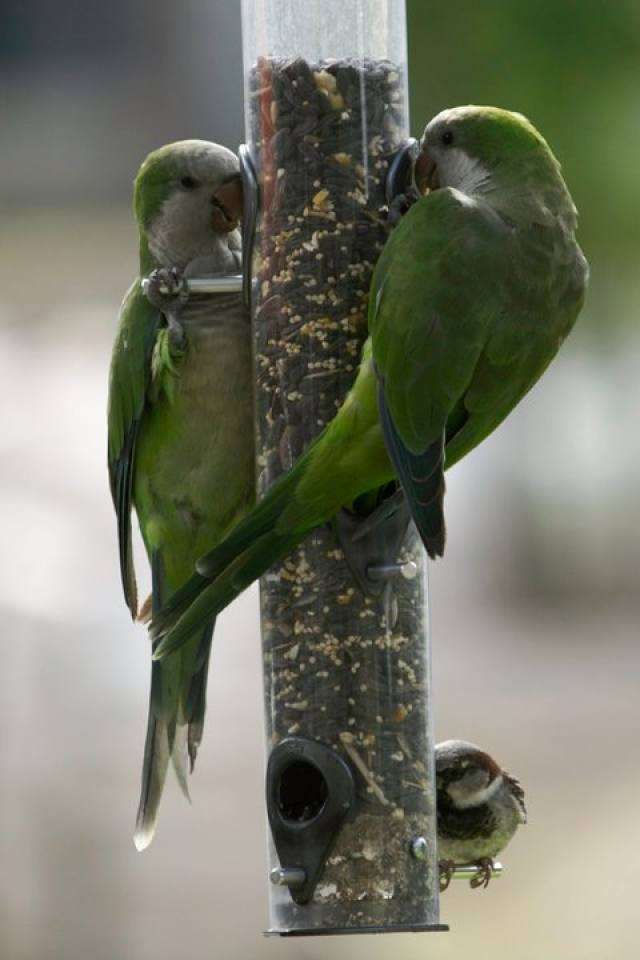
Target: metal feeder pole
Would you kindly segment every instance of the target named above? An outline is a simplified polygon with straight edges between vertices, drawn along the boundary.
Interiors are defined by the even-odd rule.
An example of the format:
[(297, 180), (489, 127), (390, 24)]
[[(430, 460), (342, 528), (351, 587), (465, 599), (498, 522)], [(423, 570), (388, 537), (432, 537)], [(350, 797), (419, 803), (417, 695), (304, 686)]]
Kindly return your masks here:
[[(373, 561), (367, 569), (371, 590), (353, 577), (331, 528), (319, 529), (261, 580), (262, 645), (266, 712), (270, 914), (269, 934), (291, 935), (447, 929), (439, 924), (438, 879), (425, 555), (413, 528), (389, 562)], [(246, 141), (244, 167), (255, 171), (258, 194), (245, 197), (256, 211), (254, 253), (247, 249), (255, 348), (257, 456), (260, 495), (287, 469), (332, 418), (353, 382), (367, 328), (367, 297), (372, 270), (386, 239), (385, 186), (390, 163), (408, 137), (405, 0), (243, 0)]]

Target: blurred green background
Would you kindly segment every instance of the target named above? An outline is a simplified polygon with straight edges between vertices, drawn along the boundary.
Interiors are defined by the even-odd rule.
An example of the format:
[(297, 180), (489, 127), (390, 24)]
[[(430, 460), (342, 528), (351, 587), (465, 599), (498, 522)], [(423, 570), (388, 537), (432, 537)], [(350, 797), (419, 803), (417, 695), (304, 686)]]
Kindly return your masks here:
[(251, 590), (220, 619), (207, 727), (190, 810), (170, 785), (156, 841), (142, 857), (131, 842), (146, 712), (148, 653), (144, 630), (130, 625), (121, 598), (105, 465), (106, 376), (119, 302), (136, 269), (136, 232), (129, 212), (131, 180), (144, 154), (165, 141), (199, 135), (235, 146), (243, 137), (239, 2), (67, 0), (64, 4), (4, 0), (0, 33), (0, 82), (4, 93), (0, 176), (0, 353), (3, 423), (0, 439), (3, 548), (0, 569), (0, 723), (0, 959), (5, 960), (130, 960), (364, 957), (455, 958), (616, 960), (637, 953), (635, 873), (640, 795), (639, 599), (640, 335), (638, 328), (640, 6), (631, 0), (460, 0), (408, 3), (413, 133), (437, 110), (463, 102), (492, 103), (523, 111), (541, 128), (561, 161), (580, 214), (580, 240), (593, 268), (585, 314), (550, 371), (504, 426), (448, 479), (448, 557), (430, 569), (437, 736), (476, 739), (522, 779), (528, 791), (531, 819), (505, 855), (506, 875), (483, 893), (458, 885), (441, 900), (450, 935), (287, 941), (262, 940), (267, 913), (262, 796), (263, 735), (256, 593)]

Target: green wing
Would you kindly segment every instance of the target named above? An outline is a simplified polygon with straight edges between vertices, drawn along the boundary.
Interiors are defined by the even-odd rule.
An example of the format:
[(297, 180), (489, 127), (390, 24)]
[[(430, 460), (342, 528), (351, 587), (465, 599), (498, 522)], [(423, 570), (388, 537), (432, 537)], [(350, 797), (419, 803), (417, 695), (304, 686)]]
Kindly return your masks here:
[(413, 516), (431, 556), (441, 555), (444, 549), (443, 472), (487, 437), (502, 421), (544, 372), (574, 323), (582, 305), (588, 274), (586, 262), (567, 225), (546, 223), (543, 216), (517, 231), (487, 208), (450, 189), (442, 189), (419, 201), (406, 215), (388, 241), (374, 273), (369, 320), (379, 387), (380, 418), (387, 446), (407, 496)]
[(108, 463), (111, 492), (117, 516), (120, 565), (125, 600), (134, 618), (137, 612), (137, 592), (132, 553), (131, 522), (131, 507), (136, 445), (139, 427), (143, 416), (152, 375), (152, 354), (162, 316), (149, 302), (140, 289), (140, 283), (138, 278), (126, 294), (121, 310), (120, 325), (113, 352), (110, 372), (108, 410)]
[(490, 328), (490, 335), (475, 368), (472, 380), (459, 408), (447, 424), (446, 467), (450, 467), (476, 446), (498, 426), (542, 375), (572, 328), (583, 305), (588, 278), (588, 265), (572, 234), (557, 225), (533, 222), (526, 231), (519, 231), (518, 242), (509, 244), (504, 269), (496, 284), (499, 303)]
[(430, 556), (442, 555), (445, 537), (443, 510), (446, 429), (469, 387), (500, 306), (496, 290), (500, 288), (505, 262), (507, 228), (492, 213), (453, 190), (442, 188), (415, 204), (389, 238), (373, 276), (369, 323), (379, 387), (379, 410), (386, 444), (408, 498), (411, 511)]

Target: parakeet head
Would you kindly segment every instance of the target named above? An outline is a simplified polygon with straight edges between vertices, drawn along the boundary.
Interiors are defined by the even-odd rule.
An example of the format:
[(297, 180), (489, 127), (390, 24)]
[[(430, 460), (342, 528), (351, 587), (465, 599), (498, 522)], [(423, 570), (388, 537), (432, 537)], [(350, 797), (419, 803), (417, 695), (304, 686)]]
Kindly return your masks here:
[(159, 264), (183, 267), (191, 261), (214, 252), (222, 241), (226, 244), (231, 233), (237, 228), (242, 212), (242, 187), (237, 156), (225, 147), (202, 140), (186, 140), (169, 144), (149, 154), (141, 166), (135, 181), (134, 192), (134, 210), (140, 231), (154, 260)]
[[(536, 129), (524, 116), (500, 108), (481, 106), (463, 106), (443, 111), (427, 124), (420, 144), (421, 149), (415, 165), (415, 182), (421, 192), (442, 187), (453, 187), (467, 194), (497, 190), (502, 185), (512, 186), (519, 173), (538, 167), (541, 174), (550, 173), (555, 177), (559, 176), (559, 167), (545, 140)], [(522, 176), (523, 185), (528, 180)]]

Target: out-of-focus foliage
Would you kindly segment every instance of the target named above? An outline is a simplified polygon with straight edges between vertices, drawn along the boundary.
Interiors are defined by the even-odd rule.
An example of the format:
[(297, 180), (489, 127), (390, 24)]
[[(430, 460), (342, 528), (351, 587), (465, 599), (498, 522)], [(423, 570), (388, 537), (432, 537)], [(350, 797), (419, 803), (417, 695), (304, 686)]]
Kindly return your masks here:
[[(449, 3), (427, 3), (422, 0), (408, 0), (411, 103), (414, 132), (418, 136), (423, 121), (447, 106), (472, 102), (495, 104), (523, 112), (541, 129), (559, 158), (580, 213), (580, 239), (597, 275), (600, 260), (609, 261), (614, 272), (634, 268), (640, 245), (640, 186), (640, 5), (634, 0), (537, 0), (455, 0)], [(599, 275), (596, 285), (612, 282)], [(634, 318), (615, 311), (620, 320)]]

